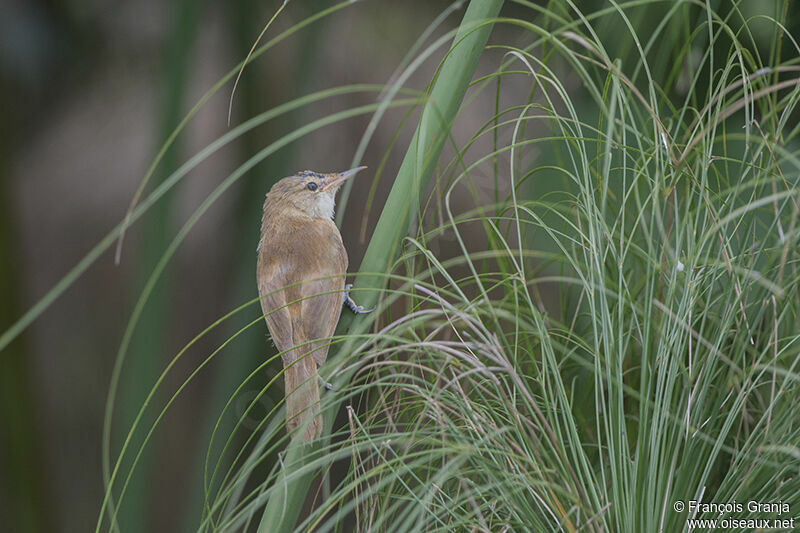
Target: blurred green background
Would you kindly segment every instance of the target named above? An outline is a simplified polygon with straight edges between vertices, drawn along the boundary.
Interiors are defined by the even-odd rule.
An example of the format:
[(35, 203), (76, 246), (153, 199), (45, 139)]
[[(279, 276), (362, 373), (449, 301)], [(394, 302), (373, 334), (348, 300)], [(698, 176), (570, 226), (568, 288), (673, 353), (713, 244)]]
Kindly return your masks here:
[[(246, 55), (263, 26), (281, 5), (281, 1), (92, 1), (5, 0), (0, 25), (0, 332), (4, 331), (54, 286), (124, 215), (143, 175), (171, 131), (204, 93)], [(320, 113), (319, 105), (302, 108), (240, 138), (201, 165), (127, 233), (120, 266), (115, 266), (112, 249), (0, 355), (0, 524), (3, 531), (89, 531), (95, 524), (103, 495), (101, 441), (105, 403), (114, 359), (127, 321), (146, 280), (172, 236), (213, 187), (258, 149)], [(263, 196), (273, 180), (305, 168), (325, 171), (344, 170), (348, 165), (370, 117), (360, 117), (304, 138), (259, 165), (213, 206), (185, 241), (147, 305), (128, 354), (112, 432), (112, 459), (140, 403), (165, 365), (188, 340), (226, 312), (255, 297), (255, 254)], [(414, 41), (451, 2), (436, 0), (374, 1), (357, 2), (291, 37), (247, 67), (233, 101), (232, 124), (303, 94), (347, 83), (387, 83)], [(191, 384), (168, 413), (134, 480), (121, 519), (143, 531), (191, 530), (200, 496), (200, 464), (220, 401), (272, 348), (266, 341), (266, 327), (253, 328)], [(154, 177), (156, 182), (226, 131), (230, 82), (202, 108), (166, 156)], [(362, 214), (369, 187), (354, 188), (342, 230), (352, 265), (357, 265), (412, 130), (406, 127), (386, 163), (387, 170), (364, 228)], [(180, 363), (175, 375), (184, 376), (247, 319), (241, 318), (202, 339)], [(361, 163), (377, 169), (404, 114), (389, 112)], [(266, 33), (268, 39), (334, 2), (294, 0)], [(679, 30), (651, 60), (656, 78), (670, 75), (672, 52), (685, 38)], [(751, 0), (740, 5), (741, 10), (778, 17), (787, 4), (778, 0)], [(659, 21), (667, 2), (637, 14), (642, 33)], [(438, 56), (414, 75), (408, 86), (423, 90), (439, 60)], [(375, 102), (375, 94), (358, 94), (336, 104), (349, 107)], [(434, 32), (440, 36), (457, 26), (461, 12), (457, 10)], [(519, 28), (497, 25), (494, 36), (512, 42)], [(622, 39), (608, 54), (626, 59), (631, 44)], [(588, 0), (576, 3), (582, 11), (591, 11), (608, 3)], [(531, 13), (509, 1), (502, 14)], [(772, 42), (771, 26), (760, 37), (755, 24), (755, 39)], [(184, 378), (168, 376), (167, 389), (174, 390)], [(715, 2), (723, 13), (729, 2)]]

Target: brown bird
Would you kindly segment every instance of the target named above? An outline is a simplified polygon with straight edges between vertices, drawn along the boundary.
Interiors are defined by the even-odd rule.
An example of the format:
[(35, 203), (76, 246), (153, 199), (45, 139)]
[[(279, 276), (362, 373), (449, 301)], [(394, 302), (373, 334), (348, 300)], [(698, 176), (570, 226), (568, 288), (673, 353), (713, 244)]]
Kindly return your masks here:
[(303, 439), (307, 442), (319, 436), (322, 430), (317, 368), (325, 362), (328, 352), (327, 339), (333, 335), (345, 302), (355, 313), (371, 312), (355, 304), (348, 294), (350, 285), (345, 285), (348, 257), (339, 231), (333, 221), (335, 194), (343, 182), (366, 167), (358, 167), (344, 172), (327, 174), (305, 171), (278, 181), (267, 194), (264, 205), (257, 263), (257, 282), (265, 319), (275, 345), (281, 351), (284, 368), (287, 428), (290, 432), (298, 427), (304, 428)]

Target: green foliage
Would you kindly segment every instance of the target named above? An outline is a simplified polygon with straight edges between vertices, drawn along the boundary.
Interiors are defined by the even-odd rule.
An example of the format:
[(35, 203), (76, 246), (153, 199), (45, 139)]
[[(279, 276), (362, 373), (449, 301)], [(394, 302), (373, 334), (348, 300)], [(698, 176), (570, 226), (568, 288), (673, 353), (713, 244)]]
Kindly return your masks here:
[[(424, 168), (437, 161), (439, 198), (419, 208), (420, 228), (394, 266), (383, 306), (385, 324), (368, 335), (340, 337), (346, 359), (326, 370), (340, 379), (329, 406), (331, 419), (338, 401), (346, 404), (347, 423), (333, 428), (332, 439), (308, 449), (293, 442), (266, 479), (234, 508), (227, 496), (248, 478), (231, 479), (215, 529), (236, 528), (266, 500), (260, 530), (289, 529), (311, 491), (316, 507), (296, 527), (317, 530), (372, 530), (520, 530), (673, 531), (685, 529), (692, 514), (673, 510), (677, 500), (786, 502), (800, 507), (796, 461), (798, 454), (797, 385), (797, 193), (796, 122), (799, 79), (779, 75), (796, 67), (756, 62), (745, 44), (731, 38), (731, 23), (709, 12), (696, 44), (711, 43), (704, 53), (691, 43), (673, 55), (674, 68), (655, 78), (647, 59), (672, 24), (688, 24), (697, 13), (676, 6), (643, 42), (625, 9), (610, 8), (582, 19), (546, 13), (540, 23), (512, 17), (497, 22), (521, 27), (532, 38), (526, 47), (501, 45), (500, 69), (475, 83), (473, 101), (493, 83), (499, 96), (511, 77), (529, 78), (528, 100), (507, 102), (498, 96), (494, 115), (463, 145), (453, 139), (454, 156), (444, 160), (412, 143), (395, 185), (403, 210), (390, 201), (377, 230), (370, 245), (388, 251), (417, 206), (413, 196), (426, 193)], [(607, 55), (593, 24), (627, 28), (635, 53), (618, 62)], [(465, 182), (476, 194), (476, 209), (458, 215), (451, 210), (452, 191)], [(309, 481), (338, 461), (348, 467), (323, 497)], [(462, 251), (443, 263), (434, 250), (449, 239)], [(720, 70), (703, 81), (721, 45), (731, 50)], [(484, 195), (487, 163), (493, 163), (493, 203)], [(361, 274), (383, 273), (380, 261), (365, 260)], [(577, 75), (586, 97), (563, 80)], [(407, 189), (406, 164), (414, 168), (415, 187)], [(681, 75), (691, 88), (679, 97)], [(490, 137), (489, 151), (472, 150)], [(377, 276), (358, 277), (368, 289)], [(250, 460), (266, 454), (256, 446)]]
[[(800, 65), (784, 9), (765, 15), (743, 14), (736, 3), (717, 10), (697, 2), (603, 4), (596, 9), (557, 1), (544, 6), (521, 0), (499, 12), (502, 1), (470, 1), (460, 27), (430, 43), (419, 42), (391, 86), (350, 86), (316, 92), (270, 110), (233, 129), (173, 173), (132, 211), (131, 224), (193, 167), (247, 131), (286, 112), (359, 91), (381, 93), (376, 103), (320, 117), (280, 137), (223, 180), (167, 247), (135, 309), (120, 349), (114, 384), (149, 291), (187, 233), (214, 201), (256, 164), (317, 128), (362, 115), (374, 117), (355, 156), (356, 164), (387, 108), (420, 109), (419, 120), (355, 282), (354, 296), (367, 305), (377, 301), (380, 310), (363, 318), (344, 317), (322, 375), (335, 386), (323, 396), (327, 434), (309, 447), (285, 431), (281, 405), (255, 416), (261, 398), (283, 381), (280, 375), (264, 380), (264, 367), (276, 365), (277, 354), (260, 365), (231, 393), (208, 443), (199, 531), (357, 530), (400, 531), (504, 530), (687, 531), (690, 518), (788, 518), (773, 513), (720, 515), (675, 511), (674, 502), (786, 502), (795, 513), (800, 507), (800, 379), (799, 146)], [(168, 407), (196, 374), (249, 327), (264, 327), (254, 299), (216, 321), (178, 353), (153, 386), (109, 471), (108, 488), (97, 530), (111, 526), (138, 460)], [(164, 403), (150, 403), (177, 359), (203, 335), (241, 313), (249, 313), (245, 325), (208, 357)], [(0, 348), (12, 340), (122, 232), (122, 223), (35, 308), (0, 338)], [(404, 88), (409, 77), (431, 56), (442, 61), (423, 95)], [(253, 387), (242, 412), (231, 413)]]

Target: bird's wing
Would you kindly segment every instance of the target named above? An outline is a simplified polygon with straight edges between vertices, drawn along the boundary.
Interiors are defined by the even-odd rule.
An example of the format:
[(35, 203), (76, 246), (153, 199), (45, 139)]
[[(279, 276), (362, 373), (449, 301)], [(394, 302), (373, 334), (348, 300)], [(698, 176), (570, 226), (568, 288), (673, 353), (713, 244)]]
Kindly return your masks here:
[(261, 249), (258, 257), (257, 272), (258, 285), (262, 310), (275, 346), (281, 351), (289, 350), (294, 346), (292, 317), (286, 305), (287, 301), (286, 290), (275, 290), (285, 285), (283, 273), (278, 255), (265, 248)]
[[(333, 336), (340, 317), (344, 294), (345, 276), (348, 262), (346, 253), (338, 230), (331, 220), (320, 220), (315, 229), (321, 242), (327, 243), (324, 251), (318, 250), (314, 258), (309, 257), (305, 264), (303, 280), (311, 280), (302, 284), (300, 288), (302, 303), (300, 314), (305, 318), (302, 322), (302, 337), (306, 340), (326, 339)], [(327, 358), (329, 340), (312, 343), (314, 358), (320, 366)]]
[[(305, 348), (288, 352), (284, 356), (284, 362), (288, 363), (312, 350), (315, 359), (319, 365), (326, 360), (329, 341), (309, 342), (331, 337), (334, 333), (341, 313), (345, 275), (348, 261), (341, 237), (334, 223), (330, 220), (316, 219), (312, 222), (287, 225), (281, 229), (281, 233), (286, 232), (291, 237), (265, 239), (259, 251), (258, 268), (259, 292), (262, 296), (261, 302), (268, 326), (276, 346), (282, 351), (308, 343)], [(280, 287), (287, 287), (272, 294), (266, 294)]]

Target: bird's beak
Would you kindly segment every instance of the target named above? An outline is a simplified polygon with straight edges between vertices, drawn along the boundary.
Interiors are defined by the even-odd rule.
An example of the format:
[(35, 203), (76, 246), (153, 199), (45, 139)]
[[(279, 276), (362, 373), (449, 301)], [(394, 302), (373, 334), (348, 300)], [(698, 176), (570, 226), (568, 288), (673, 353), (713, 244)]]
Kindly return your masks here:
[(321, 187), (321, 191), (333, 190), (335, 191), (343, 182), (352, 177), (362, 170), (368, 168), (365, 166), (360, 166), (334, 175), (333, 179), (328, 182), (328, 181)]

